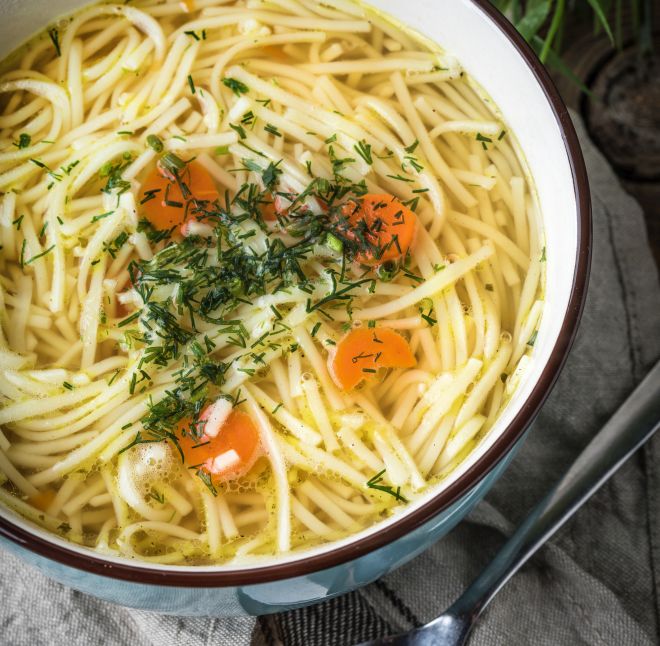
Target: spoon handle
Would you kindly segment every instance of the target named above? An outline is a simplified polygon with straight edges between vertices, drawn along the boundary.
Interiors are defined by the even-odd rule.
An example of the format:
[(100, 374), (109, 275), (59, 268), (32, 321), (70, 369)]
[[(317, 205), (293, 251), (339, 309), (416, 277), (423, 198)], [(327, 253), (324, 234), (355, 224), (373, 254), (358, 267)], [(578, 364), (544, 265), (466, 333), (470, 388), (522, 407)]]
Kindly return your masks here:
[(446, 613), (461, 620), (466, 627), (470, 626), (498, 591), (518, 570), (581, 506), (626, 460), (660, 428), (660, 362), (658, 362), (602, 429), (591, 441), (564, 475), (545, 498), (538, 504), (505, 544), (497, 555)]

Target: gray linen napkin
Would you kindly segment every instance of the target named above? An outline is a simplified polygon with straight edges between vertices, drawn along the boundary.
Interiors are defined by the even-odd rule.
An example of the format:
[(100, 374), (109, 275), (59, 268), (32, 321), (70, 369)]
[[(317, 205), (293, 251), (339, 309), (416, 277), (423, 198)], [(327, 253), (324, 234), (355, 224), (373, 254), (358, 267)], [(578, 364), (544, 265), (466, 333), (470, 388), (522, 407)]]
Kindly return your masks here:
[[(577, 122), (590, 176), (594, 210), (594, 259), (589, 296), (579, 336), (564, 372), (522, 450), (482, 504), (452, 533), (408, 565), (364, 589), (317, 606), (259, 619), (202, 619), (169, 617), (119, 608), (62, 587), (32, 570), (26, 572), (15, 558), (0, 552), (0, 644), (15, 646), (92, 644), (144, 646), (183, 645), (227, 645), (346, 646), (361, 640), (410, 628), (431, 618), (450, 603), (490, 559), (506, 537), (633, 388), (660, 354), (660, 288), (648, 247), (640, 207), (622, 191), (614, 175)], [(472, 645), (598, 646), (657, 645), (660, 617), (660, 437), (656, 437), (605, 486), (556, 537), (533, 558), (500, 593), (473, 633)]]

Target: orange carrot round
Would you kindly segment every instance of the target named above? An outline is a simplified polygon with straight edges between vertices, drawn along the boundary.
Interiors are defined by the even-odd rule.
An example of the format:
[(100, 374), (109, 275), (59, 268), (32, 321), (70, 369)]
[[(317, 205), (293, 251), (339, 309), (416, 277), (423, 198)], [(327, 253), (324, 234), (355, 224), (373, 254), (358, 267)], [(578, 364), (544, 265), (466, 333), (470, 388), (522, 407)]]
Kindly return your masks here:
[(361, 327), (349, 331), (338, 344), (330, 364), (331, 374), (338, 385), (345, 391), (353, 389), (366, 378), (375, 374), (381, 368), (408, 368), (416, 366), (416, 360), (406, 339), (396, 332), (388, 328), (367, 328)]
[(277, 220), (277, 212), (275, 206), (273, 202), (267, 202), (262, 205), (261, 212), (264, 221), (269, 222), (273, 222)]
[[(180, 185), (175, 178), (158, 166), (153, 169), (145, 180), (142, 189), (143, 197), (148, 199), (143, 204), (145, 217), (158, 231), (181, 225), (185, 220), (187, 212), (186, 203), (194, 199), (201, 201), (212, 201), (220, 198), (212, 178), (203, 166), (194, 161), (190, 161), (179, 175), (181, 182), (186, 185), (191, 194), (184, 197)], [(149, 198), (150, 194), (155, 197)]]
[(282, 216), (287, 214), (287, 209), (282, 206), (282, 197), (275, 195), (274, 197), (271, 193), (267, 193), (264, 198), (265, 200), (261, 206), (261, 214), (265, 222), (274, 222), (278, 220), (278, 215)]
[[(179, 430), (179, 444), (184, 456), (185, 463), (190, 466), (196, 466), (210, 474), (214, 481), (225, 481), (235, 479), (247, 473), (260, 454), (260, 441), (258, 429), (248, 414), (235, 409), (229, 413), (214, 438), (203, 432), (200, 438), (191, 437), (189, 429), (184, 436), (183, 430), (189, 428), (189, 422), (181, 423)], [(200, 415), (199, 422), (206, 422), (210, 406)]]
[(365, 240), (369, 248), (357, 254), (356, 260), (367, 265), (376, 265), (405, 256), (413, 244), (416, 231), (417, 219), (414, 213), (394, 196), (387, 194), (369, 194), (350, 200), (342, 209), (353, 230), (348, 232), (354, 239)]

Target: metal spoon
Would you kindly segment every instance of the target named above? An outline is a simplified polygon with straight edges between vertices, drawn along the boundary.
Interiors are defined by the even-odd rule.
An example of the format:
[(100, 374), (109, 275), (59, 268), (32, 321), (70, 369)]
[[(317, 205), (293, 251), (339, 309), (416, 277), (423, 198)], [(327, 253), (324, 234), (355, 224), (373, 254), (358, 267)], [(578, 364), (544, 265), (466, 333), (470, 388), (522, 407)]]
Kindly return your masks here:
[(399, 646), (459, 646), (465, 644), (477, 619), (498, 591), (518, 570), (586, 501), (624, 462), (660, 428), (660, 362), (658, 362), (641, 383), (582, 452), (573, 464), (548, 494), (532, 511), (491, 562), (456, 601), (440, 616), (423, 626), (406, 633), (366, 642), (360, 646), (394, 645)]

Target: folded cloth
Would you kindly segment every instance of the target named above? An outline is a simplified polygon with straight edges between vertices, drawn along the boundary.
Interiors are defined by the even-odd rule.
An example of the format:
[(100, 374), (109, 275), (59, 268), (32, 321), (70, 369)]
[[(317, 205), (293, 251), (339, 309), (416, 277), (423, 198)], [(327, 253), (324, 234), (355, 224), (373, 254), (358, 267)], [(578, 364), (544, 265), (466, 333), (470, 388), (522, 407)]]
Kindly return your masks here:
[[(594, 257), (588, 300), (578, 339), (559, 381), (522, 450), (488, 496), (458, 528), (414, 561), (366, 588), (316, 606), (258, 619), (206, 619), (168, 617), (117, 607), (60, 586), (31, 570), (28, 576), (17, 560), (2, 551), (0, 555), (0, 644), (15, 646), (65, 646), (101, 643), (105, 646), (227, 645), (346, 646), (367, 639), (408, 629), (427, 621), (446, 607), (493, 556), (501, 543), (629, 393), (660, 354), (660, 292), (639, 206), (623, 192), (608, 165), (589, 141), (580, 122), (575, 119), (587, 163), (592, 190), (594, 221)], [(478, 624), (471, 645), (599, 646), (656, 644), (660, 619), (660, 437), (656, 437), (615, 475), (561, 532), (546, 545), (502, 590)]]

